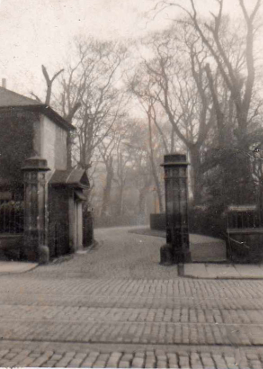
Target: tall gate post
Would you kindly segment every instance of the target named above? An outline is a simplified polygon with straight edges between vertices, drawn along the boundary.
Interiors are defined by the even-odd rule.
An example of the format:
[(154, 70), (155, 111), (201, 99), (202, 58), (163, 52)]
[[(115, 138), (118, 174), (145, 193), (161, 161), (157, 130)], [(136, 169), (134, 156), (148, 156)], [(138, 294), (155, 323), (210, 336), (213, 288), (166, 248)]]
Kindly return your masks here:
[(47, 166), (47, 161), (39, 157), (35, 156), (27, 159), (25, 165), (22, 169), (24, 173), (24, 240), (23, 257), (29, 261), (36, 262), (47, 262), (49, 258), (49, 251), (47, 247), (47, 231), (48, 227), (47, 210), (47, 193), (46, 172), (50, 170)]
[(164, 167), (165, 177), (164, 175), (165, 183), (165, 196), (166, 218), (166, 245), (162, 246), (160, 251), (161, 257), (161, 264), (167, 265), (191, 262), (191, 256), (189, 248), (188, 212), (188, 200), (187, 177), (187, 168), (188, 164), (186, 160), (186, 155), (182, 154), (170, 154), (164, 156), (164, 163), (161, 165)]

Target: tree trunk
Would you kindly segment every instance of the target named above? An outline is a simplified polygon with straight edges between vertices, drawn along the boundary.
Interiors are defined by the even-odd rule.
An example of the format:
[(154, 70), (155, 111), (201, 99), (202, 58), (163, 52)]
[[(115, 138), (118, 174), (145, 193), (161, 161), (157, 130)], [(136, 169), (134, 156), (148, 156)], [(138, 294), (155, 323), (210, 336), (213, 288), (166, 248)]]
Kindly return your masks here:
[(193, 145), (189, 147), (190, 159), (190, 175), (191, 187), (193, 195), (193, 205), (197, 205), (201, 203), (202, 195), (202, 178), (201, 167), (200, 152), (199, 148), (195, 145)]
[(149, 190), (149, 185), (145, 186), (139, 190), (138, 207), (137, 205), (138, 211), (138, 215), (143, 216), (145, 216), (146, 202), (146, 197)]
[(157, 175), (155, 175), (154, 178), (155, 185), (157, 194), (158, 200), (159, 205), (160, 213), (164, 213), (164, 208), (162, 199), (162, 195), (160, 182)]
[(103, 198), (101, 211), (101, 215), (102, 217), (108, 215), (107, 213), (108, 213), (109, 204), (111, 196), (111, 192), (113, 177), (114, 176), (112, 162), (112, 156), (109, 160), (109, 162), (107, 170), (106, 180), (106, 184), (103, 191)]
[(152, 121), (151, 111), (152, 107), (150, 105), (147, 113), (148, 119), (148, 127), (149, 137), (148, 137), (150, 153), (149, 157), (151, 165), (153, 177), (157, 193), (159, 205), (160, 213), (163, 213), (164, 211), (162, 200), (161, 188), (160, 183), (157, 172), (154, 158), (154, 154), (152, 138), (152, 132), (151, 119)]
[(119, 193), (117, 201), (116, 211), (116, 215), (118, 216), (122, 216), (123, 212), (123, 198), (124, 186), (122, 183), (119, 188)]

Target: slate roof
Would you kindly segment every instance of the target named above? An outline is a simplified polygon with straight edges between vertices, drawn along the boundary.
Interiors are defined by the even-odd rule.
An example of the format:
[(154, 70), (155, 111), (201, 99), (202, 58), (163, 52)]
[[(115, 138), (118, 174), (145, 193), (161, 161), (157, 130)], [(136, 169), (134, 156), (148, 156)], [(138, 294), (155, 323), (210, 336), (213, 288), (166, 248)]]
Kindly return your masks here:
[(0, 107), (6, 107), (25, 106), (35, 106), (44, 105), (37, 101), (14, 92), (6, 89), (7, 88), (0, 87)]
[(73, 130), (76, 128), (68, 122), (56, 112), (49, 106), (45, 104), (24, 96), (12, 91), (2, 87), (0, 87), (0, 111), (12, 108), (15, 109), (19, 108), (23, 108), (27, 109), (31, 111), (38, 111), (45, 115), (62, 127), (67, 130)]
[(54, 185), (66, 185), (74, 187), (86, 188), (90, 188), (90, 184), (85, 170), (74, 168), (76, 169), (64, 170), (55, 170), (49, 182), (49, 184)]

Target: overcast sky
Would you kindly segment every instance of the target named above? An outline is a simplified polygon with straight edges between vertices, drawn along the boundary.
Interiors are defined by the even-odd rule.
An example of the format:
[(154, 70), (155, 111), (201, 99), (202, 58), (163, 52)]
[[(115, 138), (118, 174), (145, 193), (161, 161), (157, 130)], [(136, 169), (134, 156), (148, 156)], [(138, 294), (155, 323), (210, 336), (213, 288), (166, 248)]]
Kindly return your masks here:
[[(42, 95), (38, 90), (44, 88), (43, 79), (41, 72), (41, 64), (45, 65), (51, 73), (62, 67), (68, 51), (68, 46), (73, 37), (79, 34), (107, 39), (124, 38), (136, 38), (148, 32), (168, 25), (168, 18), (175, 15), (168, 9), (151, 21), (147, 20), (143, 14), (153, 8), (156, 0), (0, 0), (0, 80), (7, 77), (7, 87), (21, 93), (28, 93), (31, 89), (37, 94)], [(226, 12), (236, 15), (238, 0), (226, 0)], [(204, 12), (213, 8), (214, 0), (198, 0), (200, 4), (200, 11)], [(245, 0), (250, 6), (255, 0)]]

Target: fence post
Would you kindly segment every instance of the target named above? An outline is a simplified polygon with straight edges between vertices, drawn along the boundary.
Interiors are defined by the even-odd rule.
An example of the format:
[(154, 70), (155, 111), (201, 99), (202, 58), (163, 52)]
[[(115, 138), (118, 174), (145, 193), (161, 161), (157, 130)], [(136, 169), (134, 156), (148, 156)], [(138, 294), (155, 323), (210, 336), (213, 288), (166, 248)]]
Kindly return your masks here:
[(47, 166), (47, 161), (37, 156), (27, 158), (25, 165), (22, 169), (24, 173), (24, 248), (22, 252), (24, 258), (29, 261), (38, 262), (48, 261), (49, 257), (49, 251), (46, 245), (47, 245), (47, 193), (46, 172), (50, 170)]

